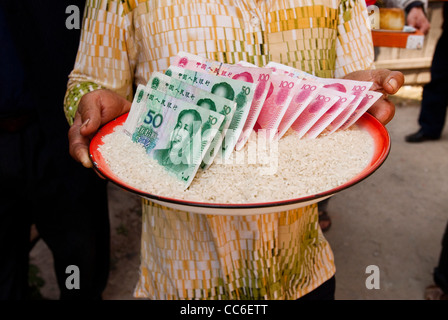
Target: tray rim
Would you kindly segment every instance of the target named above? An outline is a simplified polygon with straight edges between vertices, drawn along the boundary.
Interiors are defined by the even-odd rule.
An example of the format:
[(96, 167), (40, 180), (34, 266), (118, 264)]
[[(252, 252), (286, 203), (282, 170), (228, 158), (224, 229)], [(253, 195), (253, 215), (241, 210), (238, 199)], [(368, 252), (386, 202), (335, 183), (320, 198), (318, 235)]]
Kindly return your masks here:
[[(99, 151), (95, 149), (102, 143), (102, 137), (107, 134), (111, 133), (116, 126), (124, 122), (127, 117), (128, 112), (103, 125), (93, 137), (89, 146), (89, 155), (91, 160), (94, 165), (94, 169), (97, 173), (116, 185), (125, 190), (153, 202), (175, 209), (205, 214), (222, 214), (226, 215), (245, 214), (245, 215), (276, 212), (288, 210), (305, 206), (321, 201), (355, 185), (366, 179), (379, 169), (385, 161), (390, 153), (391, 145), (391, 141), (389, 133), (385, 127), (378, 120), (368, 113), (364, 113), (356, 123), (363, 126), (367, 124), (377, 129), (376, 136), (383, 138), (382, 146), (375, 145), (376, 149), (381, 147), (380, 151), (374, 149), (374, 156), (368, 167), (364, 168), (360, 173), (349, 181), (332, 189), (321, 192), (317, 194), (291, 199), (279, 200), (267, 202), (249, 203), (234, 203), (236, 204), (201, 202), (174, 198), (158, 195), (148, 193), (121, 182), (119, 178), (113, 174), (109, 168), (103, 169), (98, 161), (103, 159)], [(372, 136), (372, 132), (368, 130), (370, 135)], [(375, 153), (379, 153), (376, 158)]]

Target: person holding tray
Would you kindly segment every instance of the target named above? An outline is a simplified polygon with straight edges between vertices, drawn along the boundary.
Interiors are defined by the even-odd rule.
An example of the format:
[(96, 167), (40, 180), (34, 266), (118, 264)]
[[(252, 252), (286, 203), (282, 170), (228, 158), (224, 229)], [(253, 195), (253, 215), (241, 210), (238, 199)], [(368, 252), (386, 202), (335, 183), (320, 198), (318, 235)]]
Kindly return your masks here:
[[(71, 155), (89, 169), (93, 166), (87, 154), (90, 137), (104, 124), (130, 110), (134, 85), (147, 83), (152, 71), (164, 71), (170, 66), (172, 58), (180, 51), (186, 51), (226, 63), (235, 63), (242, 60), (261, 66), (271, 61), (287, 64), (320, 77), (347, 78), (374, 82), (372, 90), (381, 91), (385, 95), (368, 111), (385, 125), (394, 117), (394, 106), (386, 97), (401, 88), (404, 78), (400, 72), (382, 69), (374, 70), (374, 54), (365, 1), (301, 1), (291, 2), (269, 1), (216, 1), (212, 3), (195, 1), (161, 1), (87, 2), (81, 39), (75, 66), (70, 76), (64, 103), (66, 115), (71, 127), (69, 134)], [(336, 270), (332, 250), (319, 228), (316, 204), (285, 212), (244, 216), (197, 214), (175, 210), (142, 199), (143, 212), (142, 219), (143, 226), (140, 277), (134, 293), (137, 298), (160, 299), (334, 299)]]
[[(429, 32), (430, 27), (430, 23), (427, 18), (426, 14), (427, 4), (428, 6), (427, 0), (377, 0), (368, 0), (366, 3), (368, 7), (376, 4), (391, 8), (399, 8), (404, 10), (406, 25), (414, 27), (425, 35)], [(329, 199), (327, 199), (318, 203), (319, 214), (319, 222), (322, 229), (325, 232), (329, 230), (332, 224), (331, 218), (328, 212)], [(421, 130), (416, 135), (410, 135), (409, 139), (413, 140), (413, 137), (421, 138)], [(379, 51), (379, 47), (375, 47), (375, 54), (377, 55)]]

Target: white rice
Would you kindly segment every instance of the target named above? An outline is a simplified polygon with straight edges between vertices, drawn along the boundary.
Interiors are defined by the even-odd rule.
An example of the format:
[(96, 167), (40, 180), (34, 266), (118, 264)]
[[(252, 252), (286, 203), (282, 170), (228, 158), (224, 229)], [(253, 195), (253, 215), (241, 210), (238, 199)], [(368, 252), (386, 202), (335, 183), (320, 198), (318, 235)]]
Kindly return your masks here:
[(184, 191), (182, 184), (164, 170), (158, 163), (147, 156), (142, 146), (131, 141), (129, 137), (122, 132), (122, 127), (118, 125), (113, 133), (103, 137), (104, 144), (98, 148), (113, 173), (127, 184), (142, 191), (155, 195), (200, 202), (213, 203), (231, 203), (235, 204), (265, 202), (298, 198), (323, 192), (339, 186), (352, 179), (368, 166), (372, 158), (375, 143), (369, 133), (354, 126), (350, 130), (338, 131), (329, 135), (310, 140), (297, 139), (293, 134), (286, 135), (278, 142), (278, 148), (274, 145), (269, 146), (272, 150), (262, 153), (257, 135), (252, 135), (245, 147), (240, 151), (235, 151), (229, 161), (216, 161), (205, 171), (199, 169), (190, 187)]

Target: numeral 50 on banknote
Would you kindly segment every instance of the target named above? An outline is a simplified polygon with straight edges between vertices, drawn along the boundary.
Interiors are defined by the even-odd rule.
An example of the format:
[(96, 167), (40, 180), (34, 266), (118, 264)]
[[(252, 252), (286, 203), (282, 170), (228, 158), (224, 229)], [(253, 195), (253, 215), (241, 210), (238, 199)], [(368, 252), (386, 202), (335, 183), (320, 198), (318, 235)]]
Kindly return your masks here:
[(143, 121), (145, 123), (149, 125), (151, 125), (155, 128), (158, 128), (163, 122), (163, 115), (159, 113), (155, 114), (156, 113), (152, 110), (149, 110), (146, 116)]

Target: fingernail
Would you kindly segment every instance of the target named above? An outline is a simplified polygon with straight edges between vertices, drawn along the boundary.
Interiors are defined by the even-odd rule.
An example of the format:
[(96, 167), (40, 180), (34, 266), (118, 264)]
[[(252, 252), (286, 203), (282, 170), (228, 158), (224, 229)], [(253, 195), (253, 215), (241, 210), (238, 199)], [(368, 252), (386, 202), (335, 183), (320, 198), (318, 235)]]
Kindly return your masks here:
[(80, 129), (87, 125), (89, 123), (90, 119), (91, 118), (89, 118), (85, 120), (80, 127)]
[(393, 78), (391, 78), (388, 82), (388, 83), (392, 88), (393, 90), (397, 90), (398, 88), (398, 82)]

